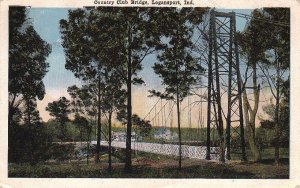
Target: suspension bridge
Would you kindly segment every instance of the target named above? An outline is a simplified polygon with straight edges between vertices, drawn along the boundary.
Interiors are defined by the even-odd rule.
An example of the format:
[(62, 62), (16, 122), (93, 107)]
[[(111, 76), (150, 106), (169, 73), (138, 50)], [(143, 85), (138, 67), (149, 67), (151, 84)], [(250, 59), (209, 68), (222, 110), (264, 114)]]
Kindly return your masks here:
[[(141, 137), (135, 139), (132, 143), (132, 150), (168, 155), (180, 156), (191, 158), (226, 161), (224, 160), (230, 160), (233, 153), (239, 155), (241, 160), (247, 160), (246, 155), (246, 148), (244, 132), (244, 124), (242, 102), (242, 92), (247, 89), (244, 83), (246, 83), (247, 75), (242, 78), (240, 70), (241, 63), (239, 57), (238, 46), (236, 36), (236, 16), (247, 18), (243, 15), (237, 15), (233, 12), (227, 13), (211, 10), (210, 13), (204, 16), (203, 21), (197, 28), (198, 37), (194, 38), (194, 43), (196, 50), (191, 52), (198, 55), (197, 59), (200, 65), (204, 68), (203, 79), (190, 91), (188, 95), (179, 105), (179, 111), (185, 118), (181, 118), (181, 122), (189, 131), (185, 134), (183, 142), (178, 141), (178, 128), (173, 125), (177, 125), (176, 100), (159, 98), (150, 110), (144, 117), (144, 121), (149, 122), (154, 127), (160, 130), (153, 136), (157, 138), (157, 142), (147, 142)], [(119, 148), (125, 148), (125, 141), (112, 141), (112, 147)], [(101, 145), (108, 146), (107, 141), (102, 141)], [(243, 71), (247, 72), (248, 67), (243, 67)], [(178, 149), (181, 144), (181, 151)]]
[[(190, 134), (195, 135), (194, 131), (199, 134), (194, 141), (199, 143), (197, 147), (182, 145), (182, 153), (175, 151), (180, 155), (193, 156), (198, 154), (198, 158), (211, 160), (217, 158), (222, 161), (226, 159), (231, 159), (231, 153), (238, 153), (242, 160), (246, 160), (244, 130), (242, 104), (242, 98), (243, 82), (241, 77), (239, 56), (236, 35), (236, 16), (234, 12), (226, 13), (211, 10), (209, 14), (205, 15), (204, 22), (197, 27), (198, 37), (194, 39), (196, 50), (190, 53), (198, 54), (198, 62), (205, 71), (202, 76), (203, 78), (198, 85), (191, 89), (188, 95), (179, 105), (180, 114), (185, 114), (186, 120), (182, 120), (182, 124), (189, 128)], [(150, 122), (153, 127), (159, 127), (170, 130), (171, 132), (177, 129), (172, 125), (177, 123), (176, 118), (179, 114), (174, 113), (174, 108), (176, 101), (159, 99), (146, 115), (143, 120)], [(194, 148), (185, 153), (185, 148)], [(167, 139), (166, 135), (162, 135), (161, 139)], [(177, 139), (177, 145), (181, 145), (181, 141)], [(171, 153), (178, 147), (168, 146), (174, 148)], [(185, 138), (190, 139), (189, 135)], [(184, 140), (183, 142), (188, 141), (192, 140)]]

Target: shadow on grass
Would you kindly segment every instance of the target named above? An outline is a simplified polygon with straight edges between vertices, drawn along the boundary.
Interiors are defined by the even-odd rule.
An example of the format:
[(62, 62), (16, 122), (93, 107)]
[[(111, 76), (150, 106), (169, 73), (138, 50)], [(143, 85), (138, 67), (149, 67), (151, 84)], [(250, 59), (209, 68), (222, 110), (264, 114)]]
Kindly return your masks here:
[(152, 168), (147, 166), (143, 167), (136, 167), (132, 174), (124, 174), (124, 177), (131, 178), (226, 178), (224, 179), (231, 178), (257, 178), (254, 173), (246, 172), (238, 172), (225, 166), (212, 167), (208, 165), (195, 165), (197, 166), (182, 167), (182, 169), (180, 169), (176, 167), (170, 167), (159, 169), (161, 168)]
[(132, 173), (125, 173), (123, 169), (123, 164), (119, 164), (118, 166), (114, 166), (112, 172), (107, 171), (107, 166), (103, 166), (93, 164), (89, 165), (77, 164), (51, 165), (43, 165), (31, 167), (28, 165), (20, 165), (12, 167), (9, 167), (9, 177), (21, 177), (44, 178), (259, 178), (255, 174), (248, 172), (238, 172), (230, 168), (226, 165), (212, 165), (208, 163), (208, 164), (185, 167), (180, 170), (176, 167), (170, 167), (160, 168), (150, 167), (146, 165), (137, 165), (133, 166)]
[[(263, 159), (259, 161), (259, 163), (266, 164), (274, 164), (275, 162), (275, 160), (273, 159)], [(279, 163), (285, 165), (289, 165), (289, 158), (280, 158), (279, 161)]]
[(132, 173), (128, 173), (124, 172), (124, 163), (119, 158), (123, 153), (119, 151), (114, 153), (115, 154), (121, 155), (117, 157), (113, 157), (113, 168), (111, 172), (108, 171), (107, 156), (102, 155), (102, 162), (98, 164), (92, 162), (88, 165), (83, 161), (59, 162), (54, 162), (34, 165), (33, 167), (28, 164), (10, 164), (8, 167), (8, 177), (20, 177), (43, 178), (192, 178), (239, 179), (285, 178), (289, 178), (289, 158), (281, 158), (279, 167), (277, 168), (274, 163), (274, 159), (265, 159), (258, 162), (249, 161), (247, 162), (236, 162), (223, 164), (205, 161), (187, 159), (183, 160), (183, 166), (181, 170), (178, 169), (177, 164), (178, 159), (175, 157), (171, 157), (156, 155), (145, 153), (139, 153), (139, 157), (134, 159), (135, 163), (132, 168)]

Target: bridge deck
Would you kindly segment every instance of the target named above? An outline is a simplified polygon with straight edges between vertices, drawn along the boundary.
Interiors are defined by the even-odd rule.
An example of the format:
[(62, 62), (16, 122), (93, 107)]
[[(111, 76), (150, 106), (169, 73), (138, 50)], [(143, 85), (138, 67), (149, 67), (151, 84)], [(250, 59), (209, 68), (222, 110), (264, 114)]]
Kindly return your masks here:
[[(170, 144), (154, 143), (138, 142), (133, 142), (131, 143), (132, 147), (132, 150), (134, 150), (152, 153), (165, 155), (169, 155), (178, 156), (179, 154), (179, 147), (178, 145)], [(205, 159), (206, 157), (206, 147), (204, 146), (196, 146), (182, 145), (182, 155), (183, 157), (200, 159)], [(113, 141), (112, 143), (112, 147), (119, 148), (126, 148), (126, 142), (120, 141)], [(213, 153), (216, 153), (217, 147), (211, 147), (211, 160), (218, 160), (218, 155)], [(104, 146), (108, 146), (108, 142), (106, 141), (101, 141), (101, 145)], [(92, 141), (91, 144), (96, 145), (96, 141)]]

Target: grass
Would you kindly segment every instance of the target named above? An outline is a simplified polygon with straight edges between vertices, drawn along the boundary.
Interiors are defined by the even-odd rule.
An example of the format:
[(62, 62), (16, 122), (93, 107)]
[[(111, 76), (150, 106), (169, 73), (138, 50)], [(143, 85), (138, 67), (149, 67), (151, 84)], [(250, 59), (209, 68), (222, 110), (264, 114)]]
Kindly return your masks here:
[(114, 158), (113, 168), (112, 172), (108, 172), (107, 155), (103, 155), (101, 159), (101, 163), (96, 164), (92, 161), (88, 164), (86, 164), (85, 160), (80, 161), (56, 162), (49, 162), (32, 166), (25, 164), (9, 164), (8, 169), (8, 176), (13, 177), (51, 178), (241, 178), (245, 179), (262, 178), (289, 178), (289, 165), (288, 158), (283, 158), (278, 166), (274, 165), (274, 161), (264, 157), (261, 162), (241, 162), (238, 160), (233, 160), (223, 164), (215, 162), (195, 159), (183, 159), (182, 164), (182, 169), (178, 170), (178, 162), (177, 157), (159, 155), (139, 152), (139, 155), (133, 157), (133, 168), (132, 173), (129, 174), (124, 172), (124, 163)]
[(45, 178), (241, 178), (245, 179), (258, 178), (289, 178), (288, 165), (283, 164), (276, 166), (270, 164), (256, 163), (241, 163), (235, 162), (228, 164), (222, 164), (204, 161), (184, 160), (182, 169), (180, 171), (177, 167), (177, 161), (171, 161), (173, 160), (158, 164), (164, 167), (162, 168), (157, 165), (149, 164), (139, 164), (133, 163), (133, 172), (130, 174), (123, 172), (124, 163), (114, 163), (112, 172), (110, 174), (107, 169), (107, 164), (102, 163), (98, 164), (84, 164), (76, 163), (54, 164), (47, 164), (31, 167), (28, 165), (13, 165), (9, 167), (9, 177), (22, 177)]
[[(274, 150), (276, 149), (272, 148), (265, 148), (267, 149), (263, 149), (261, 153), (262, 157), (263, 162), (265, 160), (269, 160), (274, 158)], [(280, 157), (286, 159), (290, 158), (289, 157), (289, 148), (280, 148)], [(250, 150), (246, 150), (246, 152), (248, 160), (252, 161), (254, 158), (254, 157)], [(241, 154), (238, 154), (232, 153), (231, 156), (233, 160), (240, 160), (241, 158)]]

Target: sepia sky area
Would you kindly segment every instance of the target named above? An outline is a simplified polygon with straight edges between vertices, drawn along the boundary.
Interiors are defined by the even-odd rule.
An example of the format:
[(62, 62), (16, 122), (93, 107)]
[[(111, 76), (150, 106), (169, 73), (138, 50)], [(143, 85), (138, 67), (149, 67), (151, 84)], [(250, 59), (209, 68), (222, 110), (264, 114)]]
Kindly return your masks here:
[[(65, 69), (65, 56), (63, 48), (61, 45), (61, 37), (59, 29), (59, 20), (68, 18), (68, 8), (30, 8), (28, 14), (35, 29), (41, 37), (44, 40), (52, 45), (52, 52), (47, 59), (50, 65), (49, 71), (43, 80), (46, 88), (46, 94), (43, 100), (38, 102), (38, 107), (41, 116), (44, 121), (48, 121), (49, 118), (51, 118), (45, 108), (49, 102), (56, 100), (61, 96), (65, 96), (69, 98), (67, 91), (67, 87), (75, 84), (80, 85), (80, 81), (74, 77), (73, 73)], [(136, 113), (142, 117), (146, 115), (158, 99), (156, 98), (152, 98), (146, 97), (149, 95), (148, 90), (153, 89), (162, 90), (161, 81), (154, 73), (152, 67), (156, 60), (155, 55), (151, 55), (143, 60), (143, 69), (139, 74), (145, 82), (145, 85), (133, 87), (133, 113)], [(242, 18), (236, 17), (237, 25), (237, 30), (240, 31), (245, 28), (246, 20)], [(225, 9), (220, 9), (217, 11), (228, 12), (233, 11), (239, 13), (248, 14), (252, 13), (250, 9), (241, 9), (235, 10)], [(199, 114), (197, 110), (194, 110), (193, 115)], [(182, 118), (184, 123), (186, 118)]]

